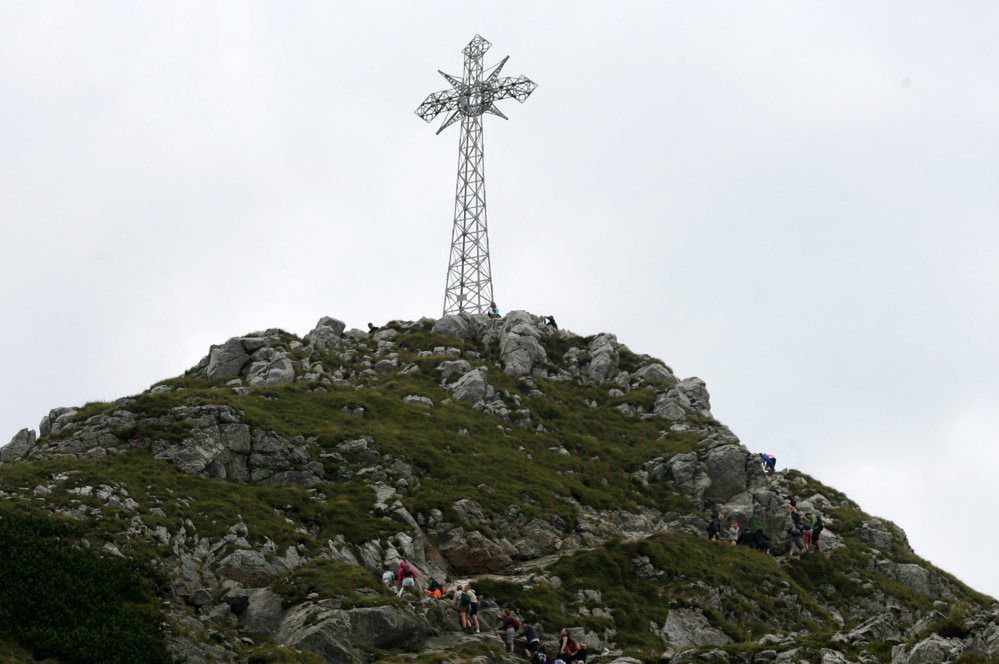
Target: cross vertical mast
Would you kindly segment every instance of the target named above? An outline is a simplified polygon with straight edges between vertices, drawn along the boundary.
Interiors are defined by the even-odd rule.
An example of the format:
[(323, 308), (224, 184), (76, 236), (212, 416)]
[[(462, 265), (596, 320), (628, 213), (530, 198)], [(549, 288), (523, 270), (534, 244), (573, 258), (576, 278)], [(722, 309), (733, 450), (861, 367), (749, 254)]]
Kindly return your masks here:
[(523, 103), (537, 86), (525, 77), (498, 77), (508, 58), (491, 68), (489, 75), (484, 79), (483, 55), (492, 45), (478, 34), (463, 50), (465, 57), (462, 80), (441, 72), (453, 89), (430, 94), (415, 113), (428, 122), (444, 111), (448, 113), (437, 134), (460, 119), (459, 161), (455, 203), (455, 210), (444, 302), (444, 315), (463, 312), (480, 313), (485, 311), (493, 297), (487, 226), (484, 172), (483, 113), (490, 113), (506, 119), (505, 115), (494, 105), (494, 101), (512, 97)]

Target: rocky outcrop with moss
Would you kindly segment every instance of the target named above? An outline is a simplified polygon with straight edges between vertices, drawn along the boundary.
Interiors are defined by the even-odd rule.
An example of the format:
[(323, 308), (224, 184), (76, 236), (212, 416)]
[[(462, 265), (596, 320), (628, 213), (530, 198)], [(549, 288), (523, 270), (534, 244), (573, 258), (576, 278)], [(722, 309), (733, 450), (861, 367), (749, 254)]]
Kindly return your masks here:
[[(326, 316), (302, 338), (276, 328), (235, 337), (215, 347), (187, 373), (117, 401), (54, 409), (0, 450), (0, 518), (54, 524), (50, 538), (93, 559), (125, 562), (157, 598), (162, 634), (143, 634), (151, 662), (172, 655), (186, 661), (516, 661), (490, 633), (503, 606), (539, 625), (548, 643), (563, 625), (588, 646), (592, 661), (845, 662), (983, 662), (999, 656), (998, 605), (915, 555), (898, 526), (866, 514), (845, 496), (796, 469), (766, 476), (753, 449), (715, 418), (704, 381), (676, 375), (664, 361), (633, 352), (610, 333), (583, 338), (519, 310), (500, 320), (468, 315), (390, 323), (371, 335)], [(483, 636), (462, 634), (451, 604), (385, 590), (379, 576), (403, 559), (414, 567), (420, 580), (472, 581), (483, 598)], [(25, 637), (0, 610), (0, 654), (28, 659), (29, 653), (69, 661), (94, 661), (79, 644)], [(788, 497), (826, 522), (822, 553), (790, 556)], [(706, 541), (706, 520), (720, 511), (757, 533), (770, 551)], [(18, 558), (0, 557), (0, 578), (16, 578), (24, 572)], [(110, 615), (120, 615), (114, 594), (99, 597)], [(31, 612), (31, 594), (20, 599)]]

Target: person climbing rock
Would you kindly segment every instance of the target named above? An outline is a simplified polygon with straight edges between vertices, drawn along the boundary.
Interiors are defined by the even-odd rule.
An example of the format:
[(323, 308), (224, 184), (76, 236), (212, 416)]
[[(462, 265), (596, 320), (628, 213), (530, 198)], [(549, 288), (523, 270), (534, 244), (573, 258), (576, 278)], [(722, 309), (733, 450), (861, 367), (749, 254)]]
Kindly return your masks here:
[(760, 457), (764, 471), (771, 478), (775, 477), (776, 457), (766, 453), (760, 453)]
[(486, 313), (490, 319), (497, 319), (501, 317), (499, 310), (495, 302), (491, 301)]
[(811, 527), (811, 540), (816, 552), (820, 551), (819, 539), (821, 534), (824, 529), (824, 525), (821, 517), (817, 514), (812, 515), (810, 523)]
[(416, 572), (404, 561), (400, 561), (397, 576), (397, 580), (398, 596), (401, 597), (405, 589), (410, 587), (415, 588), (416, 584)]
[(375, 326), (370, 322), (367, 323), (368, 331), (368, 335), (372, 335), (379, 331), (379, 327)]
[(459, 612), (459, 619), (462, 630), (467, 630), (470, 626), (469, 614), (471, 609), (471, 597), (467, 591), (470, 586), (466, 585), (456, 587), (455, 594), (455, 605)]
[(571, 637), (568, 628), (563, 628), (560, 632), (559, 648), (558, 655), (566, 664), (577, 661), (585, 663), (587, 655), (585, 646), (576, 642)]
[(479, 605), (479, 601), (475, 592), (470, 585), (466, 584), (465, 591), (469, 598), (469, 616), (470, 628), (474, 628), (476, 634), (480, 633), (480, 625), (478, 617)]
[(788, 551), (787, 555), (788, 559), (792, 557), (796, 551), (800, 554), (804, 551), (803, 535), (800, 526), (796, 523), (792, 522), (791, 526), (788, 528), (787, 532), (791, 546)]
[(388, 569), (383, 572), (382, 577), (382, 581), (385, 586), (391, 588), (394, 584), (396, 573)]
[(506, 652), (510, 653), (514, 653), (514, 636), (521, 626), (520, 622), (512, 613), (510, 609), (505, 609), (500, 618), (500, 623), (497, 630), (506, 648)]
[(740, 530), (740, 525), (738, 521), (733, 521), (732, 525), (728, 528), (727, 535), (727, 540), (729, 541), (730, 545), (735, 546), (739, 542)]
[[(525, 657), (531, 661), (535, 662), (540, 649), (540, 637), (536, 629), (526, 620), (522, 624), (520, 636), (526, 641)], [(545, 661), (548, 661), (546, 656)]]
[(708, 522), (707, 531), (709, 541), (718, 541), (724, 519), (724, 515), (720, 513)]
[(543, 318), (545, 325), (554, 329), (557, 330), (559, 329), (557, 324), (553, 316), (549, 315), (544, 317)]
[(811, 527), (811, 512), (805, 512), (802, 524), (802, 530), (803, 542), (806, 552), (811, 551), (811, 546), (813, 533)]

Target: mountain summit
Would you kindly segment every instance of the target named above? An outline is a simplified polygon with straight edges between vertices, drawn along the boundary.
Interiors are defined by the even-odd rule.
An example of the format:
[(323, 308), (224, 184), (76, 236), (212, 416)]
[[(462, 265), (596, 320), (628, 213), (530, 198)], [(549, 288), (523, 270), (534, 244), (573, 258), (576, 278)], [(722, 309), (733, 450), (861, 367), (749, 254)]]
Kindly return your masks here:
[[(0, 452), (0, 652), (3, 661), (128, 662), (523, 662), (523, 643), (510, 655), (495, 632), (504, 608), (534, 625), (553, 662), (562, 627), (587, 650), (589, 662), (867, 663), (920, 664), (999, 661), (999, 605), (916, 556), (898, 525), (866, 514), (845, 495), (796, 470), (766, 471), (758, 449), (749, 449), (713, 415), (707, 386), (697, 377), (680, 378), (664, 361), (632, 352), (611, 333), (582, 338), (521, 310), (499, 319), (463, 314), (347, 331), (343, 322), (326, 316), (302, 338), (277, 328), (230, 338), (182, 375), (115, 402), (53, 409), (33, 431), (21, 430)], [(477, 592), (480, 633), (460, 627), (461, 598), (451, 591), (466, 582)], [(403, 560), (416, 575), (414, 588), (383, 585), (383, 574), (398, 571)], [(824, 526), (810, 551), (799, 550), (812, 519)], [(425, 592), (431, 580), (444, 583), (444, 598), (435, 600)]]

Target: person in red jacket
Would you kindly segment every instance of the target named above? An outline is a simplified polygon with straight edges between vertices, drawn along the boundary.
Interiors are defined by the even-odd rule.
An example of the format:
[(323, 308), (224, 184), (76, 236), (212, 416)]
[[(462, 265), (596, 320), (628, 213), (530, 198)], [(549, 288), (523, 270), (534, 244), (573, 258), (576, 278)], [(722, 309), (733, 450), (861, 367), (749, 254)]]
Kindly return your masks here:
[(514, 653), (514, 636), (521, 626), (521, 622), (513, 615), (510, 609), (505, 609), (500, 619), (500, 624), (498, 628), (498, 632), (506, 647), (508, 653)]
[(572, 639), (567, 628), (563, 628), (560, 633), (559, 649), (558, 654), (567, 664), (571, 662), (585, 662), (587, 655), (586, 648)]

